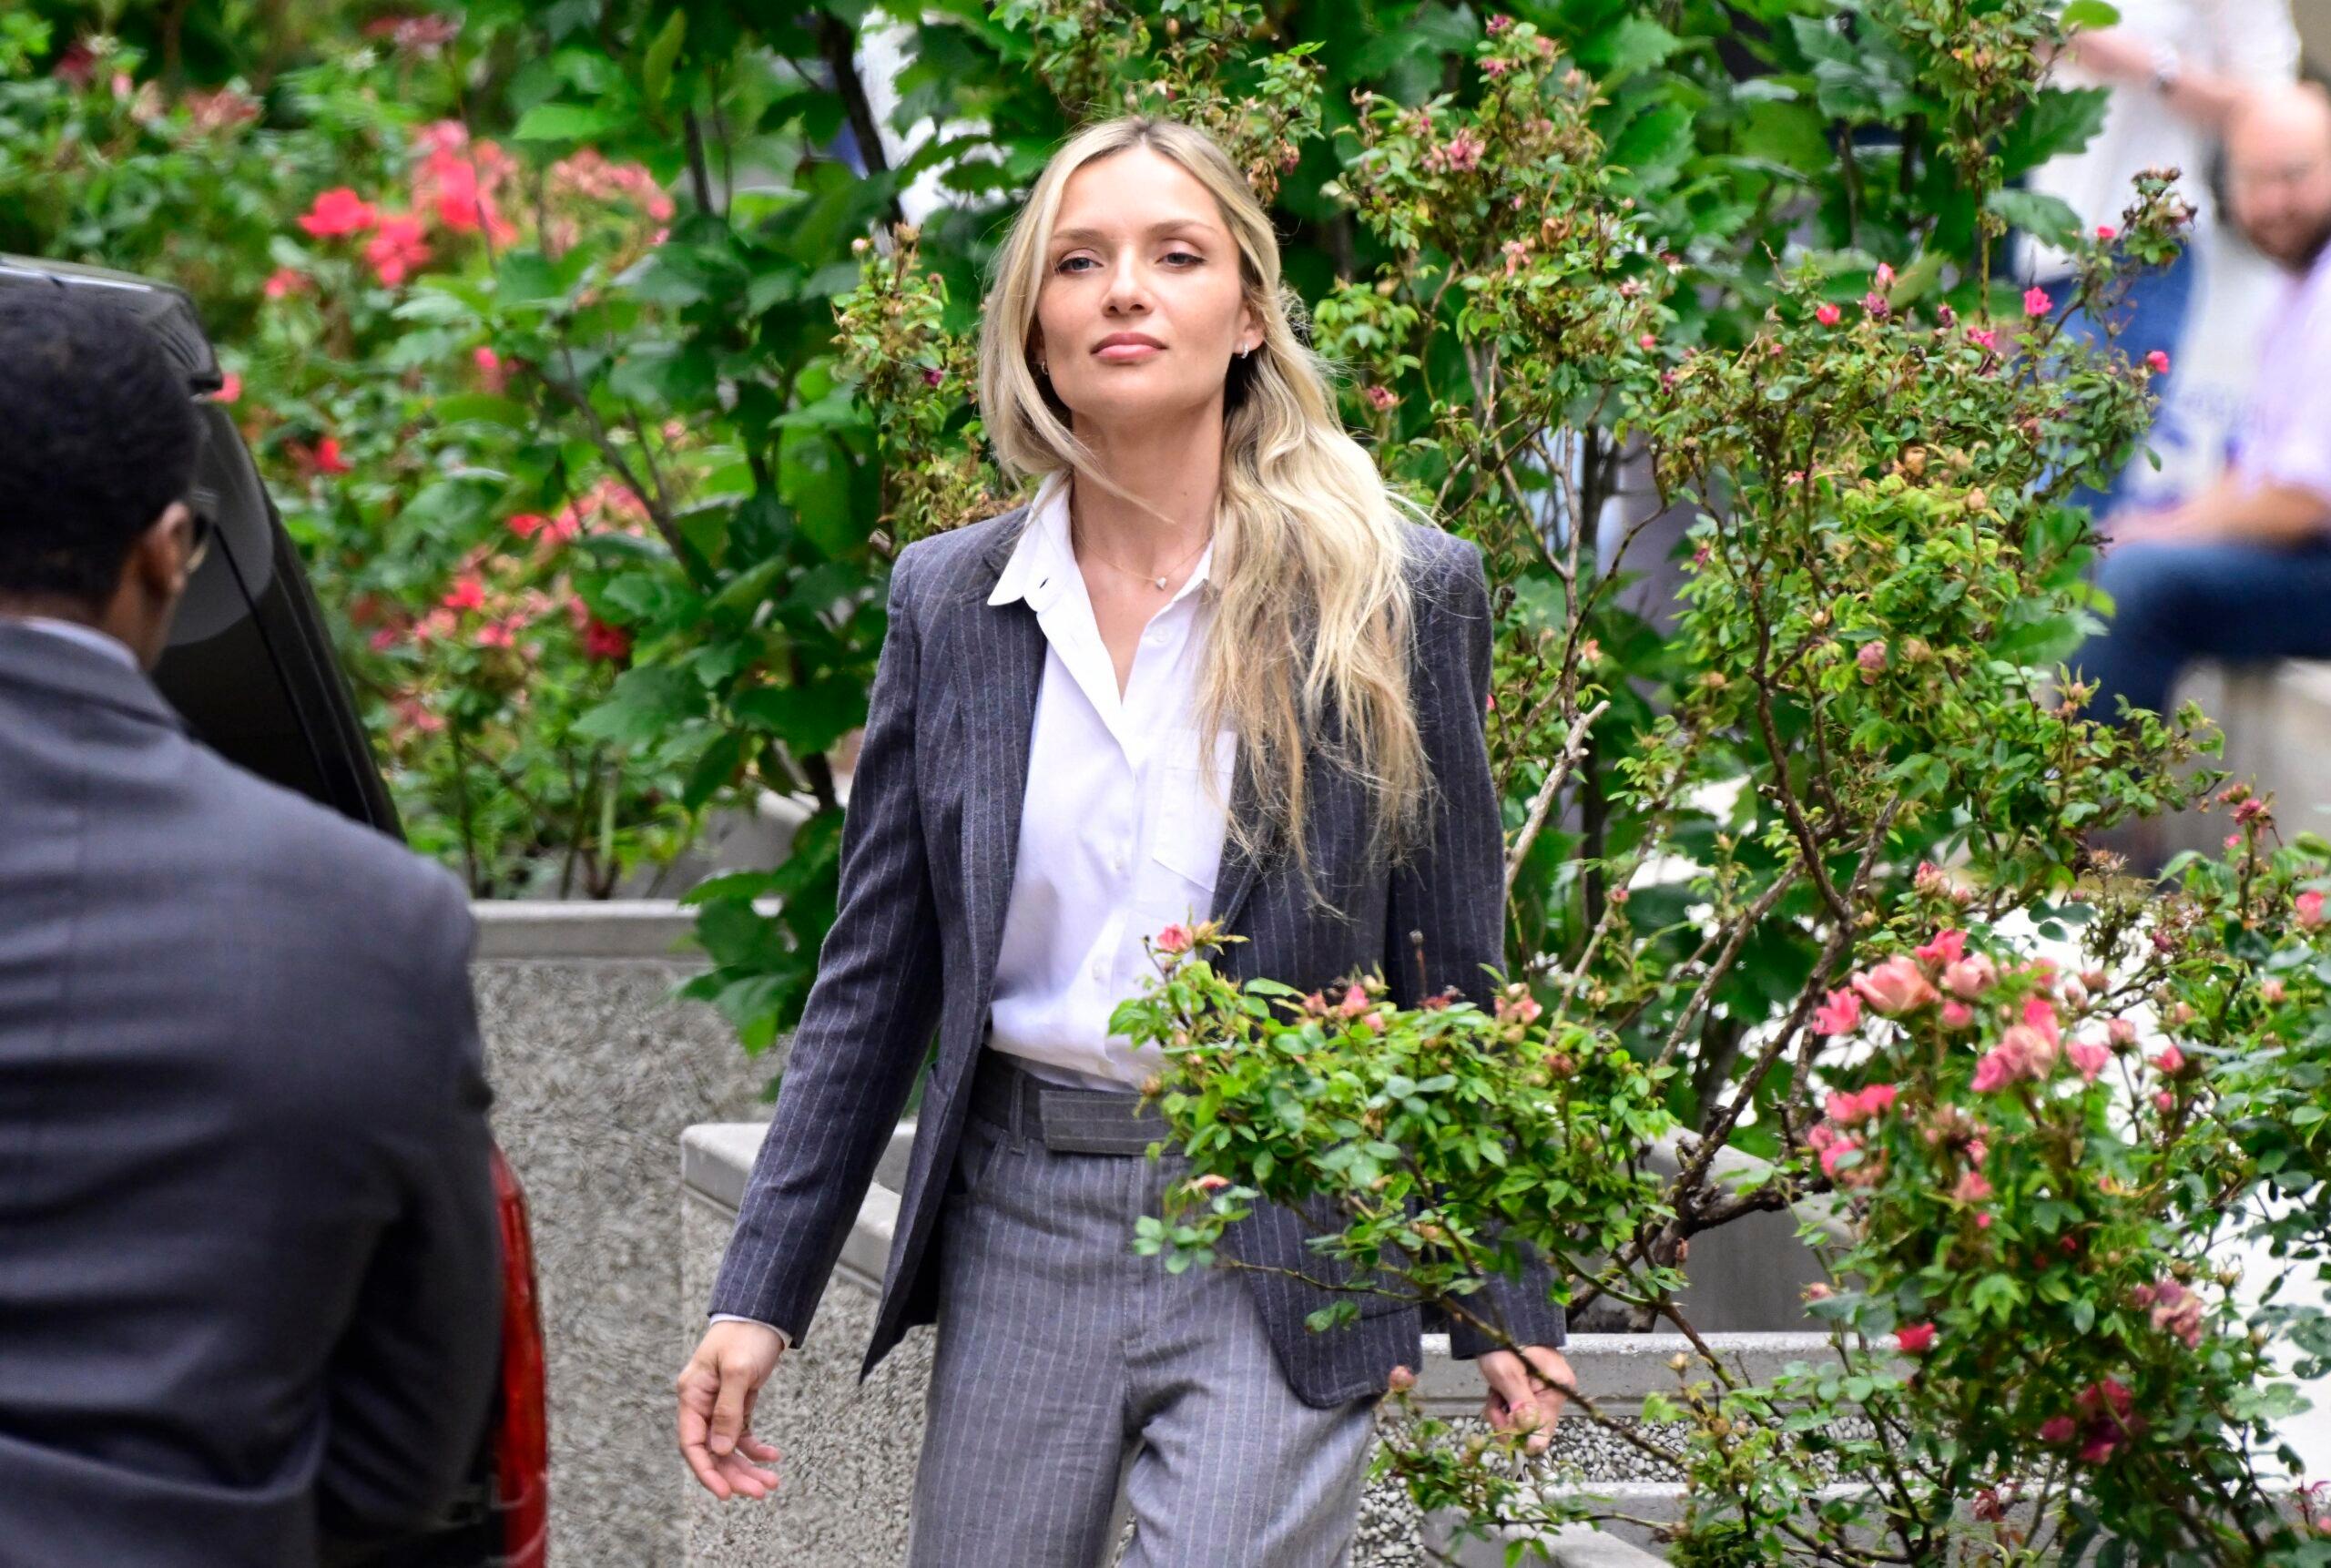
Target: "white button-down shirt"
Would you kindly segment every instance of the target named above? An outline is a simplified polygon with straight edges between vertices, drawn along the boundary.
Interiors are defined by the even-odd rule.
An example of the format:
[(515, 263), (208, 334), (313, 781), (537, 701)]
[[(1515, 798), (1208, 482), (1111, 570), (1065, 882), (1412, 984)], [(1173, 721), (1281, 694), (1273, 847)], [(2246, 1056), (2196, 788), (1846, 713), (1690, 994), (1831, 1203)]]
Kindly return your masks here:
[[(1237, 735), (1226, 726), (1209, 749), (1200, 748), (1192, 700), (1214, 609), (1206, 584), (1213, 549), (1209, 543), (1177, 593), (1151, 617), (1139, 640), (1123, 695), (1070, 541), (1067, 479), (1055, 473), (1041, 485), (1023, 533), (988, 601), (994, 606), (1025, 598), (1049, 644), (1036, 703), (1013, 882), (1002, 931), (988, 1043), (1051, 1081), (1095, 1086), (1135, 1085), (1159, 1069), (1161, 1055), (1108, 1033), (1110, 1013), (1155, 972), (1143, 939), (1207, 915), (1224, 844)], [(1202, 771), (1210, 763), (1215, 776), (1210, 791)]]

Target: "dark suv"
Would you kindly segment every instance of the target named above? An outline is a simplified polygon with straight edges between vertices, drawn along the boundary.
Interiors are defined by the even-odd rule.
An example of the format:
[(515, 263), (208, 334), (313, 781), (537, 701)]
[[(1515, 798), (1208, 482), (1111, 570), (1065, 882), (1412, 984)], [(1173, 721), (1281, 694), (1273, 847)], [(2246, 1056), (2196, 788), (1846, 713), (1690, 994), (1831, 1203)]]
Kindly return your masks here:
[[(204, 400), (199, 406), (207, 438), (195, 484), (217, 529), (208, 555), (191, 580), (155, 681), (205, 742), (237, 764), (395, 838), (402, 830), (304, 572), (237, 428), (224, 408)], [(493, 1156), (503, 1238), (503, 1359), (494, 1418), (462, 1496), (439, 1526), (416, 1538), (331, 1553), (329, 1568), (540, 1568), (546, 1562), (548, 1466), (544, 1350), (528, 1216), (523, 1190), (498, 1148)], [(120, 273), (0, 255), (0, 288), (97, 289), (127, 307), (152, 330), (184, 372), (190, 397), (205, 399), (223, 383), (215, 353), (189, 299), (174, 288)]]

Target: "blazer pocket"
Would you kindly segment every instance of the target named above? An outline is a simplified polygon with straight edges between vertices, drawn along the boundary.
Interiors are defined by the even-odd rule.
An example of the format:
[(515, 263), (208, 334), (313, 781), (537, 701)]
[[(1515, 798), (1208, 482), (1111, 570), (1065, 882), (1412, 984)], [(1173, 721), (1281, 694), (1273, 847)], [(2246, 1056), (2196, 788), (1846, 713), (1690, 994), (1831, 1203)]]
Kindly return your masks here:
[(982, 1194), (1010, 1144), (1009, 1133), (978, 1117), (965, 1115), (952, 1169), (942, 1190), (948, 1197), (975, 1198)]

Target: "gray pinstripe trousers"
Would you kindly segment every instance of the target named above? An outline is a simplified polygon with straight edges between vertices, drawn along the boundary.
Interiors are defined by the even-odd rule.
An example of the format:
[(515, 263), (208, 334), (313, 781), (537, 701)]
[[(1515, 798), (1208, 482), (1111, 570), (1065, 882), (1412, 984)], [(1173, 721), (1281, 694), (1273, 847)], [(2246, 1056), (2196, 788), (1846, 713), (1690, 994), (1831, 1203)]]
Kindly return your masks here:
[(1124, 1563), (1144, 1568), (1332, 1568), (1348, 1561), (1373, 1423), (1373, 1400), (1321, 1410), (1301, 1403), (1280, 1371), (1247, 1286), (1229, 1269), (1194, 1269), (1177, 1278), (1129, 1247), (1137, 1217), (1158, 1212), (1163, 1191), (1183, 1170), (1176, 1157), (1061, 1153), (974, 1114), (968, 1117), (942, 1226), (936, 1353), (913, 1505), (911, 1568), (1094, 1568), (1107, 1560), (1129, 1510), (1135, 1533)]

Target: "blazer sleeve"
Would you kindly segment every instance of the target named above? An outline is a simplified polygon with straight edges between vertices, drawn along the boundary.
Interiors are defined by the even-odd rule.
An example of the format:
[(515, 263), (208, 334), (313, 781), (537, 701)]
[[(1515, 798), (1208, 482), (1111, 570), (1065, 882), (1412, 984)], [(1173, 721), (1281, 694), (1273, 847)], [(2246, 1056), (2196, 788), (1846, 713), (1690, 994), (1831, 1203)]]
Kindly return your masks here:
[(760, 1320), (800, 1344), (926, 1052), (941, 1004), (941, 935), (918, 804), (914, 750), (920, 644), (910, 583), (918, 553), (911, 546), (894, 564), (889, 596), (889, 620), (845, 815), (837, 915), (820, 950), (819, 970), (791, 1044), (771, 1124), (755, 1162), (711, 1299), (710, 1312)]
[(416, 926), (412, 1027), (400, 1044), (439, 1069), (417, 1077), (423, 1092), (384, 1098), (382, 1135), (401, 1207), (376, 1240), (349, 1324), (334, 1349), (326, 1378), (328, 1432), (317, 1484), (321, 1522), (331, 1535), (359, 1539), (422, 1527), (453, 1499), (481, 1447), (502, 1349), (501, 1232), (491, 1166), (490, 1094), (468, 969), (475, 929), (460, 884), (433, 868)]
[[(1492, 1001), (1492, 972), (1504, 972), (1503, 815), (1486, 747), (1486, 710), (1491, 690), (1494, 624), (1479, 547), (1451, 535), (1429, 538), (1450, 564), (1440, 571), (1422, 574), (1426, 586), (1417, 596), (1414, 697), (1430, 770), (1438, 788), (1430, 837), (1414, 856), (1391, 871), (1385, 948), (1389, 997), (1403, 1009), (1447, 988), (1485, 1008)], [(1559, 1346), (1566, 1341), (1565, 1314), (1550, 1298), (1555, 1282), (1551, 1270), (1532, 1253), (1518, 1279), (1493, 1279), (1471, 1298), (1518, 1343)], [(1478, 1330), (1454, 1321), (1448, 1325), (1454, 1356), (1469, 1359), (1496, 1346)], [(1422, 939), (1422, 984), (1412, 932)]]

